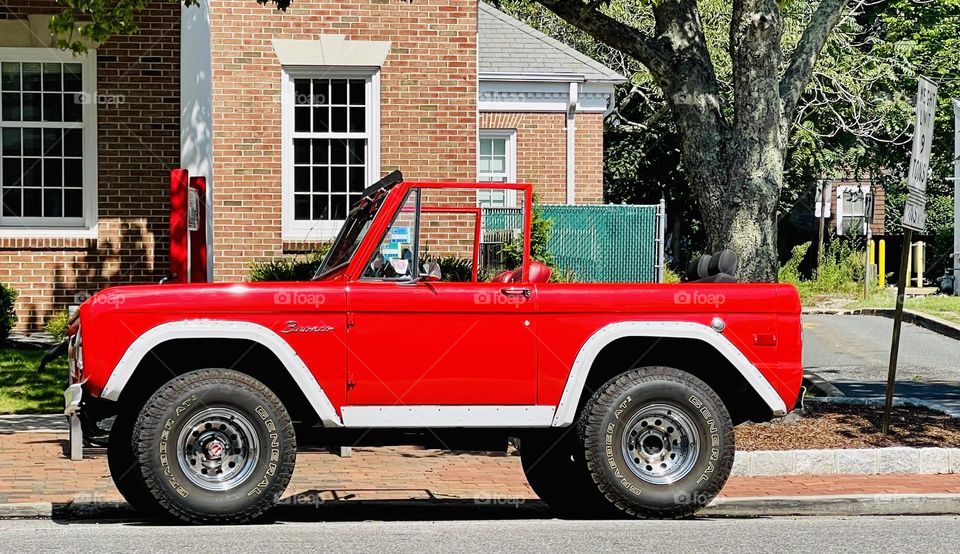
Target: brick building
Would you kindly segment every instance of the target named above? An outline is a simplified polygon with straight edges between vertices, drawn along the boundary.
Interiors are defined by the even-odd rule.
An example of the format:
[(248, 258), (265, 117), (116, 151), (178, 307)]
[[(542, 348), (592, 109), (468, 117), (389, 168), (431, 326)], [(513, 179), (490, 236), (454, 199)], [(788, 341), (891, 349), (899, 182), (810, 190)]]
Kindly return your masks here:
[[(0, 61), (2, 104), (2, 211), (0, 215), (0, 281), (19, 289), (19, 328), (36, 330), (57, 311), (108, 285), (157, 281), (167, 273), (168, 170), (178, 166), (207, 177), (212, 211), (210, 264), (215, 280), (244, 280), (251, 261), (309, 250), (333, 237), (357, 193), (387, 172), (400, 168), (408, 179), (462, 181), (527, 181), (535, 184), (541, 203), (596, 203), (602, 201), (602, 121), (611, 104), (614, 84), (624, 79), (606, 67), (476, 0), (368, 0), (348, 3), (298, 0), (283, 14), (248, 0), (210, 0), (190, 9), (157, 1), (139, 15), (140, 34), (115, 37), (79, 58), (52, 48), (47, 21), (60, 10), (53, 1), (30, 0), (0, 8)], [(508, 206), (513, 200), (505, 194), (486, 193), (462, 201), (487, 206)]]

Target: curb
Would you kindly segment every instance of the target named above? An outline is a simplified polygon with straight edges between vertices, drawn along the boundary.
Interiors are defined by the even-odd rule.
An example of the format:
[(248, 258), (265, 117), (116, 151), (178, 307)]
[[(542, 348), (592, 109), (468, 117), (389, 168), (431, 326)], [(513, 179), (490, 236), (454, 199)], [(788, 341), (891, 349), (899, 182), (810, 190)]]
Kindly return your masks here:
[[(960, 494), (933, 493), (929, 494), (885, 494), (751, 497), (717, 497), (697, 515), (711, 517), (764, 517), (787, 516), (882, 516), (905, 515), (960, 515)], [(56, 507), (50, 502), (36, 503), (0, 504), (0, 519), (78, 519), (121, 520), (136, 515), (126, 503), (112, 502), (89, 506), (71, 503)], [(542, 515), (547, 518), (553, 517), (548, 512)]]
[[(920, 312), (904, 309), (903, 316), (904, 322), (913, 324), (955, 340), (960, 340), (960, 325)], [(886, 308), (838, 309), (803, 308), (802, 315), (866, 315), (893, 318), (895, 313), (894, 309)]]
[(917, 475), (960, 474), (960, 448), (934, 448), (890, 447), (886, 448), (798, 450), (772, 451), (737, 451), (730, 476), (745, 477), (763, 477), (805, 475), (812, 476), (835, 475)]
[(719, 497), (712, 502), (700, 513), (707, 516), (725, 517), (790, 516), (881, 516), (904, 515), (951, 515), (960, 514), (960, 495), (954, 494), (934, 493), (936, 494), (877, 494), (821, 496), (773, 497), (753, 497), (731, 498)]
[[(880, 396), (868, 397), (858, 397), (844, 396), (840, 396), (832, 397), (810, 397), (803, 400), (806, 403), (820, 403), (850, 405), (877, 406), (885, 406), (885, 398)], [(910, 397), (895, 397), (893, 400), (893, 407), (915, 407), (924, 408), (933, 411), (942, 413), (951, 417), (960, 419), (960, 411), (942, 405), (931, 401)]]

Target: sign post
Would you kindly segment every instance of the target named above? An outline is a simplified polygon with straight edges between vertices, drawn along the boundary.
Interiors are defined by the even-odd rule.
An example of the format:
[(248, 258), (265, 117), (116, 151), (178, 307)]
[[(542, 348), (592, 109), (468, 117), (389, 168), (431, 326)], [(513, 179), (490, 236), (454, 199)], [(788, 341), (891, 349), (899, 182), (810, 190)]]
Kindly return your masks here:
[(960, 296), (960, 262), (960, 99), (954, 98), (953, 103), (955, 118), (955, 151), (954, 168), (955, 172), (954, 179), (954, 261), (954, 295)]
[(908, 177), (908, 198), (904, 208), (902, 224), (904, 228), (903, 244), (897, 292), (895, 313), (882, 428), (882, 434), (887, 435), (889, 430), (897, 368), (905, 292), (908, 276), (908, 262), (914, 230), (922, 232), (925, 228), (926, 187), (929, 174), (929, 168), (937, 95), (937, 86), (923, 76), (919, 78), (916, 112), (916, 120), (913, 147)]
[(819, 232), (817, 250), (817, 266), (819, 267), (822, 260), (822, 253), (824, 240), (825, 222), (831, 215), (832, 182), (822, 178), (818, 183), (816, 192), (815, 205), (815, 217), (819, 219)]

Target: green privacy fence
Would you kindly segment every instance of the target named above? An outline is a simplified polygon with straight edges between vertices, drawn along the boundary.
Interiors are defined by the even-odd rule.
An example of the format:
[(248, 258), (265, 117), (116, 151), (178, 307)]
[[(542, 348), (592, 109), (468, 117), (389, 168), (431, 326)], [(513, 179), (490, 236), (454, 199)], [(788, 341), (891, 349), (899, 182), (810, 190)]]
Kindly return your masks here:
[[(573, 272), (577, 281), (586, 282), (661, 282), (663, 269), (664, 207), (663, 203), (657, 205), (536, 205), (544, 218), (553, 221), (548, 246), (558, 267)], [(490, 246), (509, 241), (522, 227), (522, 212), (518, 209), (503, 208), (483, 210), (483, 242)]]

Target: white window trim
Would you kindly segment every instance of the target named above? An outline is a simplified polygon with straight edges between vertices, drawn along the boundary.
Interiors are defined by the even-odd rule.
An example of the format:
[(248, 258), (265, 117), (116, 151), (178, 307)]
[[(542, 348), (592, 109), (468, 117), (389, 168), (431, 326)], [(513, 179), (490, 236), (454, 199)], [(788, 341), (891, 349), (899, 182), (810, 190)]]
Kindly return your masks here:
[[(517, 131), (514, 129), (480, 129), (478, 135), (478, 141), (494, 139), (506, 139), (507, 183), (515, 183), (517, 180), (516, 172), (517, 162)], [(506, 197), (506, 207), (512, 208), (517, 206), (517, 195), (515, 190), (508, 190)], [(477, 176), (478, 182), (483, 182), (480, 175), (479, 166), (480, 149), (478, 144), (477, 151)], [(478, 208), (480, 206), (479, 195), (477, 201)]]
[(289, 241), (325, 241), (333, 239), (344, 223), (344, 220), (319, 221), (308, 222), (294, 220), (294, 151), (293, 147), (294, 123), (294, 78), (363, 78), (367, 80), (367, 97), (369, 101), (366, 124), (369, 131), (367, 154), (367, 187), (380, 180), (380, 68), (302, 67), (284, 67), (282, 72), (281, 93), (281, 127), (282, 141), (281, 146), (282, 168), (282, 224), (281, 239)]
[(869, 186), (865, 185), (838, 185), (836, 188), (836, 217), (837, 224), (836, 226), (837, 234), (842, 236), (844, 234), (843, 229), (844, 212), (843, 207), (844, 202), (843, 198), (846, 191), (857, 191), (864, 193), (864, 214), (861, 216), (852, 215), (849, 217), (863, 217), (864, 220), (860, 235), (866, 236), (868, 227), (872, 222), (868, 220), (866, 211), (868, 199), (873, 193)]
[[(0, 237), (7, 238), (97, 238), (98, 206), (98, 154), (96, 101), (87, 101), (83, 107), (84, 174), (83, 179), (83, 217), (74, 219), (33, 217), (29, 218), (0, 218)], [(96, 97), (96, 49), (91, 48), (86, 55), (80, 56), (54, 48), (6, 48), (0, 48), (0, 59), (24, 62), (43, 62), (80, 63), (82, 67), (82, 89), (88, 100)], [(41, 127), (63, 127), (63, 125), (41, 122), (31, 122)]]

